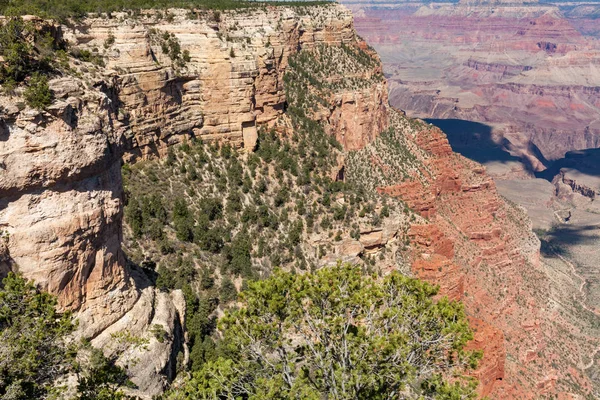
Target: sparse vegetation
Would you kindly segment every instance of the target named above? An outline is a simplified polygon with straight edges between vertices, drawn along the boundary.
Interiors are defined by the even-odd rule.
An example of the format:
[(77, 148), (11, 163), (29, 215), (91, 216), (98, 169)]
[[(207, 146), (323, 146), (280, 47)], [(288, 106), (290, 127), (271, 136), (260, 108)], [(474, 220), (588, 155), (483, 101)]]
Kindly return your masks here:
[(28, 83), (28, 86), (23, 95), (26, 102), (32, 108), (42, 109), (50, 105), (52, 101), (52, 94), (49, 87), (47, 77), (36, 72), (31, 77)]
[[(287, 111), (291, 127), (277, 126), (272, 129), (259, 128), (259, 140), (255, 154), (243, 154), (227, 143), (205, 143), (199, 140), (190, 140), (170, 149), (164, 161), (147, 161), (124, 167), (123, 172), (127, 202), (125, 215), (128, 228), (126, 232), (127, 253), (133, 261), (141, 264), (150, 259), (156, 264), (157, 286), (166, 290), (182, 289), (186, 296), (189, 312), (186, 327), (191, 339), (191, 368), (197, 369), (214, 357), (215, 327), (214, 316), (217, 309), (226, 309), (236, 297), (238, 290), (253, 281), (267, 277), (276, 266), (298, 271), (315, 270), (334, 254), (333, 245), (351, 238), (349, 226), (356, 225), (351, 231), (355, 238), (360, 237), (359, 224), (364, 227), (380, 225), (404, 212), (404, 205), (396, 200), (389, 200), (384, 211), (382, 197), (332, 178), (341, 150), (340, 144), (325, 132), (322, 123), (313, 119), (299, 96), (294, 95), (299, 85), (288, 84), (286, 88), (289, 100)], [(342, 55), (349, 70), (362, 71), (367, 63), (352, 51), (340, 49), (334, 53)], [(300, 73), (301, 63), (292, 63), (288, 71), (287, 83)], [(322, 235), (328, 243), (312, 245), (309, 238), (314, 235)], [(372, 266), (374, 258), (365, 258), (365, 262)], [(352, 65), (352, 54), (357, 57)]]
[(170, 1), (162, 0), (93, 0), (85, 2), (78, 0), (12, 0), (0, 2), (0, 15), (37, 15), (42, 17), (53, 18), (63, 21), (68, 18), (81, 18), (87, 13), (110, 13), (127, 10), (138, 11), (144, 9), (156, 9), (179, 8), (220, 10), (225, 10), (255, 7), (263, 7), (267, 5), (283, 5), (291, 7), (300, 7), (331, 4), (331, 1), (264, 1), (242, 0), (174, 0)]
[(60, 46), (55, 42), (48, 29), (35, 29), (31, 23), (27, 23), (20, 18), (14, 17), (9, 19), (0, 26), (0, 54), (3, 60), (0, 64), (0, 82), (5, 92), (10, 94), (16, 87), (30, 78), (28, 88), (25, 94), (27, 102), (33, 107), (42, 108), (48, 105), (51, 100), (51, 94), (48, 87), (46, 75), (50, 74), (54, 69), (54, 61), (56, 57), (56, 51)]

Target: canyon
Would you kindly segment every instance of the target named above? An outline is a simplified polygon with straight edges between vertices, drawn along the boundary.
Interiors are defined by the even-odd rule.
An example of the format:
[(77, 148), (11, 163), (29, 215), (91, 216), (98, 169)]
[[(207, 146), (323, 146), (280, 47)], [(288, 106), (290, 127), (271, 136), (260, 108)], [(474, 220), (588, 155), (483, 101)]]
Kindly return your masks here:
[[(554, 282), (561, 284), (555, 288), (576, 302), (584, 320), (594, 320), (598, 314), (598, 288), (599, 276), (597, 248), (599, 242), (597, 206), (594, 201), (599, 191), (597, 155), (599, 124), (600, 77), (597, 70), (600, 51), (597, 20), (599, 3), (526, 2), (448, 2), (438, 3), (346, 0), (345, 4), (352, 9), (356, 18), (356, 29), (381, 55), (390, 88), (390, 103), (406, 112), (409, 116), (422, 118), (445, 131), (453, 150), (483, 165), (503, 197), (524, 207), (541, 242), (541, 264)], [(585, 364), (588, 377), (597, 381), (597, 368), (593, 359)], [(595, 349), (600, 346), (598, 338), (591, 336)], [(598, 354), (592, 349), (592, 359)], [(563, 274), (570, 276), (567, 283)]]
[[(480, 381), (479, 393), (494, 398), (535, 398), (539, 396), (598, 396), (596, 353), (600, 328), (591, 293), (583, 290), (589, 280), (555, 246), (550, 229), (540, 242), (524, 209), (499, 195), (514, 190), (513, 200), (524, 193), (491, 178), (534, 177), (550, 159), (562, 163), (552, 183), (540, 178), (536, 206), (556, 212), (543, 196), (561, 188), (563, 201), (591, 203), (589, 189), (594, 183), (577, 175), (593, 168), (594, 155), (566, 152), (595, 146), (597, 131), (596, 75), (590, 60), (595, 50), (580, 33), (561, 37), (564, 27), (542, 6), (521, 23), (528, 28), (525, 41), (504, 41), (502, 51), (522, 52), (526, 60), (508, 65), (471, 56), (459, 63), (420, 55), (450, 41), (467, 17), (459, 14), (442, 24), (436, 13), (445, 6), (433, 6), (425, 17), (404, 10), (354, 9), (357, 28), (367, 42), (356, 35), (352, 13), (341, 5), (306, 8), (274, 7), (223, 12), (217, 19), (213, 13), (169, 10), (169, 18), (155, 11), (89, 16), (76, 24), (50, 26), (54, 33), (72, 46), (101, 56), (104, 66), (71, 58), (71, 74), (50, 80), (55, 101), (44, 111), (32, 109), (13, 96), (0, 95), (0, 272), (16, 270), (59, 298), (61, 308), (74, 310), (79, 321), (79, 334), (107, 352), (121, 352), (120, 361), (130, 366), (134, 382), (145, 397), (160, 393), (177, 372), (177, 353), (189, 356), (184, 329), (187, 304), (181, 291), (160, 291), (124, 249), (123, 211), (125, 200), (122, 167), (168, 157), (169, 149), (195, 139), (228, 144), (250, 156), (268, 127), (285, 139), (292, 135), (284, 76), (291, 57), (301, 51), (331, 47), (362, 50), (368, 57), (350, 78), (359, 83), (353, 88), (339, 84), (349, 76), (327, 76), (329, 90), (310, 88), (322, 98), (305, 113), (340, 144), (334, 179), (347, 181), (378, 197), (407, 207), (405, 212), (392, 213), (383, 226), (359, 225), (357, 239), (345, 229), (340, 242), (325, 233), (302, 237), (303, 245), (314, 253), (333, 247), (315, 261), (324, 265), (339, 259), (363, 262), (365, 255), (379, 255), (379, 269), (398, 269), (441, 286), (441, 294), (464, 303), (476, 336), (469, 346), (484, 350), (484, 358), (474, 374)], [(422, 68), (415, 86), (404, 83), (417, 67), (403, 75), (389, 57), (412, 57), (451, 68), (444, 73), (482, 83), (475, 92), (499, 76), (515, 77), (536, 71), (528, 61), (535, 58), (549, 77), (554, 68), (567, 68), (569, 80), (548, 90), (545, 76), (483, 90), (476, 105), (472, 93), (439, 84), (438, 70)], [(497, 169), (486, 160), (464, 158), (472, 148), (471, 137), (460, 137), (450, 128), (446, 133), (429, 123), (408, 117), (400, 110), (435, 119), (482, 120), (480, 142), (503, 157)], [(530, 126), (530, 142), (516, 140), (517, 127), (487, 128), (493, 123), (533, 121), (537, 116), (525, 106), (514, 117), (508, 106), (523, 100), (545, 105), (547, 95), (554, 100), (545, 117), (565, 119), (561, 132)], [(111, 348), (115, 334), (125, 331), (149, 337), (149, 350)], [(475, 45), (483, 41), (499, 28), (481, 25)], [(158, 324), (169, 339), (159, 341), (148, 332)], [(496, 97), (506, 100), (491, 114), (485, 102)], [(563, 132), (571, 134), (554, 147), (543, 144)], [(537, 50), (562, 56), (556, 60), (528, 54)], [(403, 31), (391, 33), (392, 27), (421, 32), (418, 41)], [(574, 124), (590, 120), (586, 132), (570, 131)], [(582, 19), (577, 29), (593, 31), (593, 25)], [(576, 115), (561, 112), (576, 104), (582, 104)], [(383, 66), (367, 43), (372, 44), (384, 60)], [(534, 207), (523, 204), (538, 225)], [(416, 29), (436, 24), (436, 32)], [(555, 27), (552, 40), (547, 40), (548, 27)], [(495, 136), (507, 141), (504, 147), (497, 146)], [(455, 46), (471, 45), (464, 36)], [(397, 18), (407, 17), (410, 23), (396, 24)], [(390, 77), (388, 106), (388, 87), (381, 72)], [(524, 10), (506, 10), (509, 16)], [(463, 101), (473, 101), (472, 107), (464, 107)]]

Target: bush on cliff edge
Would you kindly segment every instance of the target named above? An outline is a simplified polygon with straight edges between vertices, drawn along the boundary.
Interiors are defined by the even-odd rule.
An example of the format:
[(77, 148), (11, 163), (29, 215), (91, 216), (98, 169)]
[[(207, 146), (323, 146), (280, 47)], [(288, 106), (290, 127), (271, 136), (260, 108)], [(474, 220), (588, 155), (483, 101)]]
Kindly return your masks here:
[[(76, 325), (69, 313), (61, 313), (56, 310), (57, 301), (55, 297), (47, 293), (39, 291), (34, 284), (11, 272), (0, 284), (0, 399), (7, 400), (53, 399), (66, 399), (64, 388), (57, 384), (61, 377), (74, 373), (78, 379), (75, 393), (70, 398), (80, 400), (133, 400), (133, 398), (124, 394), (120, 387), (131, 385), (125, 371), (115, 364), (115, 360), (105, 357), (101, 350), (92, 348), (88, 342), (81, 343), (71, 340), (70, 335)], [(84, 352), (87, 356), (81, 357)]]
[(241, 296), (242, 308), (228, 310), (219, 323), (224, 336), (217, 361), (209, 361), (185, 383), (184, 387), (166, 395), (168, 399), (203, 399), (214, 398), (271, 399), (364, 399), (418, 398), (435, 399), (475, 399), (475, 380), (461, 377), (461, 372), (475, 366), (482, 353), (465, 351), (463, 346), (473, 337), (461, 304), (443, 299), (435, 302), (432, 297), (437, 294), (437, 288), (394, 272), (383, 278), (364, 275), (359, 267), (339, 264), (333, 267), (321, 269), (314, 273), (296, 274), (277, 270), (271, 278), (249, 284), (249, 288)]

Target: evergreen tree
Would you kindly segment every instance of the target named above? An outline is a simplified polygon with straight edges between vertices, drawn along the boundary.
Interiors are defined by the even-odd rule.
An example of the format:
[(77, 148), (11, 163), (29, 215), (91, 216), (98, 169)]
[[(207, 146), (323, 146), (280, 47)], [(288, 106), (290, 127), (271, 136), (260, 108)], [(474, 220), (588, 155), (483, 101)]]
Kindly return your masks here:
[[(243, 399), (387, 399), (412, 398), (435, 399), (475, 399), (476, 381), (459, 376), (462, 372), (475, 365), (481, 353), (464, 351), (465, 344), (473, 337), (461, 304), (444, 299), (433, 301), (438, 288), (395, 272), (382, 279), (363, 275), (359, 267), (339, 265), (312, 273), (298, 274), (276, 271), (271, 278), (249, 284), (248, 290), (241, 295), (245, 307), (227, 311), (219, 324), (224, 336), (218, 359), (208, 362), (188, 380), (182, 389), (166, 394), (168, 399), (238, 398)], [(454, 384), (444, 380), (452, 375)]]
[(0, 291), (0, 399), (30, 399), (43, 398), (49, 391), (55, 379), (67, 370), (71, 359), (74, 355), (74, 349), (68, 346), (64, 337), (73, 330), (74, 326), (68, 313), (61, 314), (56, 311), (56, 299), (47, 293), (39, 292), (32, 283), (11, 272), (3, 281), (3, 287)]

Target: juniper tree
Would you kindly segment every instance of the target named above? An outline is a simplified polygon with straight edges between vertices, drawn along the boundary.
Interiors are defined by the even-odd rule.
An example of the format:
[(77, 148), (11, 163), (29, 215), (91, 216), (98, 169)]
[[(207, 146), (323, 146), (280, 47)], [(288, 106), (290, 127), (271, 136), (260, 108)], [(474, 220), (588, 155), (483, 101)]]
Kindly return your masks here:
[(206, 399), (210, 398), (245, 399), (384, 399), (423, 398), (455, 399), (475, 398), (475, 380), (460, 377), (462, 372), (475, 365), (481, 353), (464, 351), (464, 346), (473, 337), (461, 304), (446, 299), (434, 300), (438, 288), (395, 272), (383, 278), (362, 274), (359, 267), (347, 265), (319, 269), (316, 273), (295, 274), (277, 270), (270, 279), (252, 283), (240, 297), (244, 307), (227, 311), (219, 324), (224, 335), (219, 358), (208, 362), (187, 381), (184, 388), (168, 395), (170, 399)]

